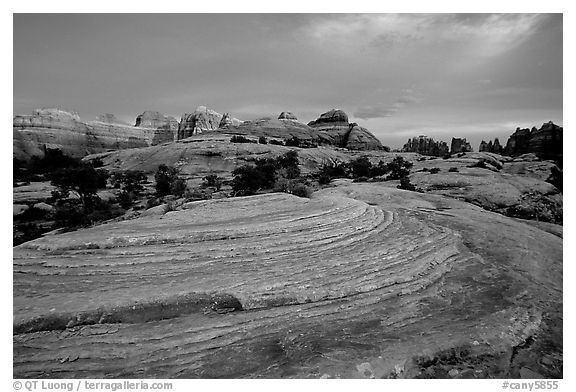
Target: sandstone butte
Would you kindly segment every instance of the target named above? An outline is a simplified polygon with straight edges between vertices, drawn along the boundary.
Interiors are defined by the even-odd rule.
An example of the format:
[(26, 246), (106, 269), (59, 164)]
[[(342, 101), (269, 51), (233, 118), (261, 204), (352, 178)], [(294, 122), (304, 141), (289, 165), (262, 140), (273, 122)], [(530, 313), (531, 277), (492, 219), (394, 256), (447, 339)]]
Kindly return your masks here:
[(181, 210), (40, 238), (14, 248), (14, 378), (113, 378), (147, 377), (162, 378), (277, 377), (300, 378), (449, 377), (456, 370), (475, 377), (517, 377), (528, 369), (545, 377), (559, 377), (557, 367), (561, 365), (562, 238), (537, 227), (443, 196), (396, 190), (380, 183), (351, 185), (337, 180), (335, 187), (316, 192), (310, 200), (282, 193), (187, 203)]
[(83, 121), (77, 113), (56, 109), (40, 109), (33, 111), (33, 115), (16, 115), (13, 120), (13, 157), (23, 161), (29, 161), (32, 156), (43, 156), (46, 149), (60, 149), (68, 156), (81, 157), (95, 153), (156, 145), (176, 141), (207, 132), (219, 131), (234, 134), (247, 134), (275, 138), (282, 140), (295, 137), (307, 142), (327, 144), (354, 150), (384, 149), (380, 141), (367, 130), (354, 123), (348, 123), (348, 116), (342, 110), (333, 110), (323, 114), (310, 126), (300, 123), (292, 113), (284, 112), (276, 119), (269, 118), (244, 122), (232, 117), (228, 113), (224, 115), (200, 105), (193, 113), (184, 113), (179, 123), (175, 118), (153, 111), (146, 111), (137, 116), (134, 127), (121, 122), (112, 114), (99, 115), (96, 121)]

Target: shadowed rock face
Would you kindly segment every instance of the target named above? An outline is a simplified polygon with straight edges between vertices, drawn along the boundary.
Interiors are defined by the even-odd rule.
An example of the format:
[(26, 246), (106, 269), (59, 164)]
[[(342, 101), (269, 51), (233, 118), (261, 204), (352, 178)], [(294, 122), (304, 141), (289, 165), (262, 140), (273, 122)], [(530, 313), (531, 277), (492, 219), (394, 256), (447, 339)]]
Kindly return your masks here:
[[(561, 338), (544, 330), (545, 323), (559, 320), (553, 311), (562, 301), (562, 239), (548, 232), (452, 199), (397, 190), (378, 184), (338, 184), (317, 193), (310, 199), (278, 194), (188, 203), (182, 210), (45, 237), (14, 248), (14, 300), (13, 377), (119, 378), (312, 377), (421, 377), (423, 357), (434, 359), (441, 351), (465, 347), (469, 355), (479, 359), (471, 366), (485, 377), (514, 377), (519, 365), (503, 358), (528, 340), (548, 338), (552, 344), (538, 354), (561, 354)], [(546, 367), (536, 362), (522, 364), (547, 377)], [(488, 367), (481, 362), (484, 357), (494, 358)]]
[(540, 129), (533, 127), (531, 130), (527, 128), (523, 129), (517, 128), (515, 132), (510, 137), (507, 142), (504, 152), (505, 154), (514, 156), (529, 153), (534, 153), (539, 156), (546, 159), (562, 159), (563, 154), (562, 150), (563, 142), (563, 128), (551, 122), (544, 123)]
[(26, 161), (33, 156), (43, 156), (46, 148), (53, 149), (60, 149), (67, 155), (75, 157), (83, 157), (89, 154), (114, 150), (147, 146), (162, 143), (173, 139), (171, 132), (160, 128), (148, 128), (134, 127), (111, 122), (115, 117), (108, 115), (99, 119), (108, 121), (92, 121), (86, 122), (80, 119), (78, 114), (56, 109), (40, 109), (34, 111), (32, 115), (16, 115), (13, 120), (13, 157)]
[(472, 152), (473, 150), (469, 142), (467, 142), (466, 138), (452, 138), (450, 152), (452, 154), (466, 152)]
[(385, 149), (377, 138), (366, 129), (359, 126), (355, 123), (349, 123), (347, 114), (341, 110), (333, 109), (320, 115), (318, 119), (307, 123), (310, 127), (319, 133), (320, 137), (325, 143), (353, 150), (378, 150)]
[(450, 153), (447, 144), (441, 140), (437, 142), (433, 139), (423, 135), (415, 138), (409, 139), (402, 149), (403, 152), (413, 152), (418, 153), (423, 155), (434, 156), (444, 156)]
[(137, 116), (135, 126), (139, 127), (148, 128), (159, 128), (166, 129), (171, 131), (175, 131), (178, 127), (178, 123), (175, 118), (170, 116), (166, 116), (159, 112), (151, 111), (146, 111), (141, 114)]
[(481, 152), (488, 152), (498, 154), (502, 154), (503, 152), (503, 148), (500, 143), (498, 138), (495, 138), (493, 143), (491, 140), (487, 143), (483, 140), (482, 140), (478, 151)]
[(296, 120), (297, 120), (297, 117), (291, 112), (283, 112), (279, 115), (278, 119)]

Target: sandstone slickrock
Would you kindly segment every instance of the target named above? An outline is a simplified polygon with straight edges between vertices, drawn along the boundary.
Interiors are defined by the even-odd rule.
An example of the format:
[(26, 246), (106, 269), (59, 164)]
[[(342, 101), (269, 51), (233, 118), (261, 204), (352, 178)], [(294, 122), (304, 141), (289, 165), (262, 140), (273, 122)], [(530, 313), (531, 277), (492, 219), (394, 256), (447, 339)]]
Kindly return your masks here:
[[(33, 111), (32, 115), (16, 115), (13, 120), (13, 157), (27, 162), (33, 156), (42, 157), (47, 149), (59, 149), (67, 155), (75, 157), (82, 157), (89, 154), (113, 150), (149, 146), (173, 140), (173, 136), (167, 133), (165, 129), (144, 128), (100, 121), (82, 121), (78, 114), (57, 109), (39, 109)], [(100, 120), (109, 120), (113, 117), (99, 117)]]
[(466, 152), (472, 152), (473, 150), (469, 142), (467, 142), (466, 138), (452, 138), (450, 152), (452, 154)]
[[(318, 119), (307, 123), (310, 127), (318, 132), (322, 141), (329, 144), (353, 150), (380, 150), (385, 148), (377, 138), (366, 129), (358, 126), (356, 123), (349, 123), (347, 114), (343, 111), (338, 109), (333, 109), (320, 115)], [(351, 133), (353, 138), (350, 140)]]
[[(514, 220), (453, 199), (398, 190), (377, 183), (341, 185), (317, 193), (312, 199), (276, 194), (189, 203), (186, 209), (37, 239), (14, 248), (14, 302), (13, 371), (15, 378), (170, 378), (267, 377), (272, 378), (417, 376), (417, 358), (460, 347), (473, 347), (481, 358), (498, 358), (533, 336), (543, 336), (543, 321), (562, 300), (562, 240), (556, 236)], [(510, 360), (490, 364), (502, 371), (501, 377), (510, 376)], [(531, 363), (522, 363), (545, 377), (550, 371)], [(561, 336), (549, 333), (546, 338), (561, 345)]]
[(382, 145), (380, 141), (371, 133), (365, 128), (358, 126), (355, 122), (350, 125), (350, 130), (347, 136), (347, 140), (345, 145), (347, 149), (352, 150), (382, 150), (391, 151), (388, 147)]
[[(551, 184), (546, 182), (554, 163), (537, 159), (533, 161), (525, 160), (514, 162), (511, 158), (491, 153), (466, 153), (461, 157), (454, 156), (449, 159), (439, 159), (414, 162), (414, 166), (410, 175), (411, 182), (424, 191), (452, 197), (478, 205), (488, 210), (515, 217), (557, 223), (561, 223), (563, 219), (563, 195)], [(436, 168), (440, 169), (439, 173), (433, 174), (421, 170), (425, 169)], [(457, 168), (456, 172), (450, 172), (450, 168)], [(484, 167), (477, 166), (481, 161)]]
[(442, 141), (434, 141), (434, 139), (423, 135), (409, 139), (402, 149), (403, 152), (413, 152), (418, 153), (423, 155), (434, 156), (445, 156), (449, 154), (449, 150), (447, 144)]
[(519, 155), (527, 153), (534, 153), (543, 158), (548, 159), (562, 159), (563, 155), (562, 146), (563, 148), (563, 128), (550, 121), (548, 123), (544, 123), (540, 129), (534, 127), (531, 129), (526, 128), (524, 129), (517, 128), (515, 132), (508, 139), (504, 152), (507, 155)]

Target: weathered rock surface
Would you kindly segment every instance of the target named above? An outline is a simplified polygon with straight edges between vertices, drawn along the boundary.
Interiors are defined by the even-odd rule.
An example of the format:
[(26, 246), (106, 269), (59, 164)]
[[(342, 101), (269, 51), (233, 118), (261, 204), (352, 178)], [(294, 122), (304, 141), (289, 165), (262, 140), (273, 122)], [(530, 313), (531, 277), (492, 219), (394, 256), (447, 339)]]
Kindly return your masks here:
[(77, 114), (56, 109), (39, 109), (34, 111), (32, 115), (16, 115), (13, 120), (13, 157), (27, 162), (32, 156), (43, 156), (46, 149), (59, 149), (67, 155), (75, 157), (82, 157), (90, 154), (112, 150), (149, 146), (172, 140), (172, 136), (163, 129), (135, 127), (121, 124), (98, 121), (83, 122)]
[(450, 152), (452, 154), (466, 152), (472, 152), (473, 150), (469, 142), (467, 142), (466, 138), (452, 138)]
[(409, 139), (402, 149), (403, 152), (413, 152), (429, 156), (436, 156), (441, 157), (445, 156), (449, 154), (449, 149), (446, 142), (440, 141), (434, 141), (434, 139), (423, 135)]
[(135, 126), (139, 127), (148, 128), (158, 128), (167, 129), (172, 131), (176, 131), (178, 127), (178, 121), (173, 117), (164, 115), (160, 112), (148, 110), (137, 116)]
[(224, 113), (221, 120), (219, 124), (219, 128), (224, 128), (234, 124), (231, 118), (230, 117), (229, 113)]
[(544, 123), (540, 129), (534, 127), (531, 129), (526, 128), (524, 129), (517, 128), (515, 132), (511, 135), (507, 142), (504, 152), (507, 155), (519, 155), (527, 153), (533, 153), (544, 159), (562, 159), (563, 155), (563, 128), (550, 121), (548, 123)]
[[(14, 301), (13, 372), (15, 378), (109, 378), (324, 377), (418, 377), (424, 370), (421, 358), (454, 348), (471, 347), (477, 358), (499, 358), (529, 340), (552, 342), (538, 354), (562, 355), (561, 334), (544, 331), (543, 324), (562, 316), (552, 312), (562, 303), (562, 239), (548, 232), (452, 199), (387, 188), (380, 183), (342, 185), (321, 191), (311, 199), (279, 194), (190, 203), (185, 210), (109, 224), (35, 240), (14, 248)], [(514, 362), (493, 360), (485, 377), (514, 377)], [(563, 377), (536, 363), (521, 363), (545, 377)], [(471, 368), (482, 366), (482, 361), (476, 361)]]
[(481, 152), (488, 152), (498, 154), (502, 154), (503, 152), (503, 148), (500, 143), (498, 138), (495, 138), (493, 143), (491, 140), (487, 143), (483, 140), (482, 140), (478, 151)]
[[(235, 118), (231, 118), (228, 114), (223, 115), (204, 106), (198, 106), (194, 112), (190, 114), (189, 113), (183, 114), (178, 129), (177, 140), (187, 138), (193, 135), (197, 135), (207, 131), (211, 131), (216, 130), (221, 127), (226, 127), (232, 125), (238, 125), (242, 123), (242, 121)], [(226, 115), (228, 119), (224, 119)]]
[(304, 142), (310, 144), (317, 144), (321, 142), (320, 135), (310, 127), (296, 120), (278, 119), (269, 117), (265, 117), (251, 121), (246, 121), (241, 124), (228, 127), (224, 131), (230, 134), (235, 134), (239, 135), (252, 136), (256, 139), (261, 136), (282, 140), (294, 138), (295, 137)]
[(353, 150), (384, 150), (385, 148), (377, 138), (366, 129), (355, 123), (349, 123), (347, 114), (341, 110), (333, 109), (320, 115), (318, 119), (308, 123), (308, 126), (318, 132), (321, 140), (325, 143)]
[[(425, 191), (460, 199), (506, 215), (527, 219), (543, 220), (548, 222), (559, 223), (563, 222), (563, 200), (562, 193), (551, 184), (546, 181), (554, 164), (549, 161), (516, 161), (496, 154), (486, 153), (467, 153), (463, 156), (446, 159), (438, 159), (415, 162), (410, 177), (412, 183)], [(425, 169), (437, 168), (441, 171), (436, 174), (421, 171)], [(483, 162), (485, 167), (478, 167), (478, 162)], [(456, 168), (456, 172), (450, 172), (450, 168)]]
[[(230, 143), (230, 134), (220, 130), (199, 135), (168, 145), (163, 145), (91, 155), (86, 160), (101, 158), (107, 170), (141, 170), (152, 174), (162, 163), (178, 167), (184, 175), (200, 178), (212, 172), (224, 177), (231, 177), (231, 172), (237, 167), (263, 157), (273, 157), (278, 156), (292, 149), (297, 150), (304, 172), (314, 171), (326, 161), (347, 161), (355, 154), (324, 147), (300, 149), (270, 144), (244, 143)], [(233, 128), (233, 133), (251, 136), (256, 140), (258, 136), (275, 137), (290, 137), (295, 136), (303, 140), (310, 136), (309, 130), (285, 125), (295, 121), (283, 120), (263, 120), (258, 124), (254, 125), (251, 121)]]
[(199, 106), (193, 113), (186, 113), (182, 115), (178, 130), (178, 140), (210, 130), (218, 129), (220, 122), (222, 119), (222, 114), (214, 111), (203, 106)]
[(297, 120), (297, 117), (291, 112), (283, 112), (279, 115), (278, 119), (296, 120)]

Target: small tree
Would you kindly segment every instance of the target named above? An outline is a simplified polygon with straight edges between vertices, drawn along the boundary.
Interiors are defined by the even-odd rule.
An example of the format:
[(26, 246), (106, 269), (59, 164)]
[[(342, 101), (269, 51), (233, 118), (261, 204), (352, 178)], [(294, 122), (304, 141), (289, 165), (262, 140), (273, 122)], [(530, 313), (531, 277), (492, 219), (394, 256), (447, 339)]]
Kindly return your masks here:
[(156, 191), (159, 196), (165, 196), (171, 194), (171, 185), (178, 177), (179, 172), (176, 168), (161, 164), (155, 174), (155, 185)]
[(361, 177), (369, 177), (371, 171), (372, 165), (369, 159), (365, 155), (355, 159), (349, 162), (349, 169), (352, 176), (356, 178)]
[(258, 140), (259, 144), (266, 144), (268, 143), (266, 137), (262, 136), (260, 136)]
[(387, 171), (390, 173), (387, 178), (389, 180), (395, 180), (403, 178), (408, 176), (413, 165), (412, 163), (407, 161), (403, 158), (398, 156), (393, 159), (393, 161), (387, 164)]
[(50, 175), (51, 183), (53, 186), (57, 187), (57, 191), (52, 193), (54, 198), (61, 199), (67, 198), (70, 192), (75, 193), (79, 198), (81, 204), (85, 212), (91, 209), (97, 199), (97, 190), (105, 187), (108, 176), (108, 172), (102, 169), (97, 170), (88, 164), (82, 164), (78, 167), (66, 168), (57, 170)]
[(301, 173), (299, 166), (298, 152), (291, 150), (280, 156), (276, 159), (276, 163), (279, 168), (285, 169), (286, 173), (286, 178), (293, 179), (299, 177)]
[(124, 208), (129, 208), (132, 204), (135, 198), (142, 193), (144, 189), (144, 185), (147, 181), (146, 175), (141, 171), (128, 170), (124, 172), (117, 172), (112, 175), (111, 182), (113, 187), (120, 190), (117, 196), (119, 204)]

